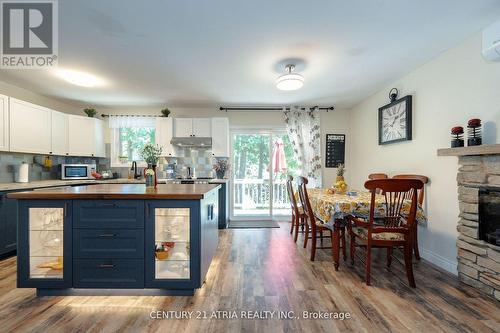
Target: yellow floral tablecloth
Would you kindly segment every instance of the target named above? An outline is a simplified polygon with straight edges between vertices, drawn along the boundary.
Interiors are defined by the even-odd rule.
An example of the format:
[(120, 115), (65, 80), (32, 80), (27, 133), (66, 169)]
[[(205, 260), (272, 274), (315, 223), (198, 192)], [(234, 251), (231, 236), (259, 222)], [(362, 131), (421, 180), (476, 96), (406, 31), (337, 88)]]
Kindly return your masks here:
[[(355, 191), (357, 195), (337, 194), (328, 194), (326, 189), (308, 189), (310, 202), (315, 215), (328, 225), (333, 223), (335, 219), (343, 218), (349, 215), (368, 218), (370, 207), (371, 193), (366, 191)], [(385, 197), (381, 195), (376, 195), (376, 202), (375, 215), (379, 217), (385, 216)], [(416, 219), (419, 224), (426, 224), (426, 216), (420, 204), (417, 210)], [(409, 213), (411, 204), (411, 200), (406, 200), (403, 205), (402, 214)]]

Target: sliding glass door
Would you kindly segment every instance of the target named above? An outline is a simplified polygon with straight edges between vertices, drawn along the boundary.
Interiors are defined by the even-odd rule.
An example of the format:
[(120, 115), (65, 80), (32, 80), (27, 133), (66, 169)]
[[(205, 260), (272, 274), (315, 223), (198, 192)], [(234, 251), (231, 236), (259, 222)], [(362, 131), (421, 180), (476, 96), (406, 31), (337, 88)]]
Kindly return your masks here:
[(286, 190), (286, 177), (288, 173), (294, 174), (298, 167), (293, 155), (293, 149), (284, 131), (273, 131), (241, 130), (231, 132), (232, 154), (233, 166), (232, 170), (231, 207), (231, 219), (236, 220), (268, 220), (282, 216), (291, 215), (289, 202)]

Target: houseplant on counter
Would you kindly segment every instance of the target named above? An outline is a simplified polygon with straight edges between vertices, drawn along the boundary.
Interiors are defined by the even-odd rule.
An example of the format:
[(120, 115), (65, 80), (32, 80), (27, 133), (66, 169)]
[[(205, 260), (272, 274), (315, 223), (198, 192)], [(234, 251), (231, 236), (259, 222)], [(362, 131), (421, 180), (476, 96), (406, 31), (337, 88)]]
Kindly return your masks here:
[(155, 189), (157, 186), (157, 178), (156, 167), (162, 152), (162, 148), (158, 145), (146, 144), (140, 152), (142, 158), (148, 165), (144, 172), (144, 174), (146, 181), (146, 187), (150, 187), (154, 186)]
[(213, 168), (216, 172), (217, 178), (220, 179), (224, 179), (224, 177), (230, 166), (226, 159), (218, 159), (220, 160), (216, 160), (215, 165), (214, 163)]

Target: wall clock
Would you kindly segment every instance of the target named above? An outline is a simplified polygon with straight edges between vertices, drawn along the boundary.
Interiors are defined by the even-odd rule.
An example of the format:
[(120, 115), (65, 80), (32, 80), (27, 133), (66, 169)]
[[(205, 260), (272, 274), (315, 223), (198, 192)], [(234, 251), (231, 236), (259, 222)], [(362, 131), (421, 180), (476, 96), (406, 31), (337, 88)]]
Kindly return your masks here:
[(380, 145), (403, 141), (412, 140), (412, 96), (408, 95), (379, 108), (378, 122), (379, 130), (379, 145)]

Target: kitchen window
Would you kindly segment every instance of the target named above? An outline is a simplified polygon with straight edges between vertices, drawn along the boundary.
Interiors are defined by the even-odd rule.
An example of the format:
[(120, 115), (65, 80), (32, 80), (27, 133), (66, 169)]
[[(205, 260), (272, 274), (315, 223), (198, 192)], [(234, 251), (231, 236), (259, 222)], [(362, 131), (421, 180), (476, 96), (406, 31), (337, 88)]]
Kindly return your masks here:
[(140, 152), (147, 143), (155, 144), (155, 139), (156, 125), (155, 118), (151, 117), (136, 117), (114, 116), (110, 116), (110, 125), (112, 138), (111, 143), (111, 165), (114, 167), (128, 167), (132, 161), (143, 162), (144, 166), (147, 164), (140, 158)]

